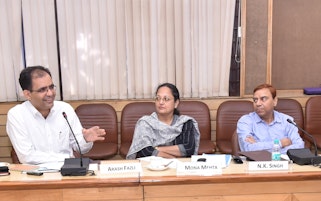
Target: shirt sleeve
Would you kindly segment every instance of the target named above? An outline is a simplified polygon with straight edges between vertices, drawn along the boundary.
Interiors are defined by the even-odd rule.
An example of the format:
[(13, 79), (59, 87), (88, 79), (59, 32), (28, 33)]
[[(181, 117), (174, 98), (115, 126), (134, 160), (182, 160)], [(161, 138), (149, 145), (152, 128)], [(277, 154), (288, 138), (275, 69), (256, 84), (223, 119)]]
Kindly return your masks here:
[[(259, 132), (258, 130), (260, 129), (256, 128), (255, 127), (255, 120), (248, 115), (244, 115), (238, 120), (237, 125), (237, 131), (239, 144), (241, 151), (251, 151), (266, 150), (270, 150), (273, 146), (273, 141), (269, 139), (264, 140), (264, 134)], [(256, 141), (256, 143), (251, 143), (246, 141), (246, 138), (249, 136), (253, 137)], [(261, 134), (256, 134), (259, 133)]]
[(287, 133), (287, 137), (291, 140), (292, 144), (288, 146), (284, 147), (281, 149), (281, 153), (286, 153), (288, 149), (295, 149), (304, 148), (304, 142), (299, 133), (298, 132), (298, 128), (293, 125), (289, 123), (287, 123), (285, 127), (286, 133)]
[(153, 147), (151, 146), (150, 146), (143, 148), (143, 149), (138, 152), (137, 151), (137, 156), (136, 156), (137, 158), (141, 157), (152, 156), (156, 156), (158, 154), (158, 150), (157, 150)]
[(174, 140), (174, 144), (178, 145), (179, 148), (182, 156), (190, 156), (194, 154), (196, 145), (195, 138), (195, 133), (197, 132), (195, 128), (192, 120), (188, 120), (183, 126), (183, 128), (181, 134)]

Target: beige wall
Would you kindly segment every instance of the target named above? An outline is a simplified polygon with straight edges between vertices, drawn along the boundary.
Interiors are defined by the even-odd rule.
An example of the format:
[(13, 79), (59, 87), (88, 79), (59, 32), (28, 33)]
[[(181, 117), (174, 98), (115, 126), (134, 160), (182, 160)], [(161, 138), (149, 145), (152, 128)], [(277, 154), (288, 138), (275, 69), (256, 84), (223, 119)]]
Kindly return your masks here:
[[(2, 162), (6, 161), (7, 162), (12, 162), (10, 156), (11, 148), (11, 144), (6, 132), (5, 126), (6, 124), (6, 115), (9, 109), (17, 104), (17, 102), (13, 102), (11, 103), (0, 103), (0, 161)], [(216, 138), (216, 115), (219, 105), (223, 102), (227, 100), (231, 100), (242, 99), (240, 98), (227, 98), (229, 99), (224, 98), (220, 99), (216, 98), (217, 99), (205, 99), (199, 100), (207, 104), (210, 110), (212, 133), (211, 131), (212, 140), (215, 144)], [(114, 107), (117, 113), (118, 123), (120, 126), (121, 112), (124, 106), (129, 103), (138, 100), (131, 100), (133, 101), (127, 100), (126, 101), (120, 100), (106, 100), (104, 101), (79, 101), (69, 102), (74, 108), (83, 103), (92, 102), (90, 103), (101, 102), (108, 103)], [(299, 101), (304, 109), (307, 98), (308, 100), (308, 95), (303, 97), (296, 97), (295, 99)], [(148, 101), (147, 99), (143, 101)], [(119, 135), (120, 137), (120, 132)]]

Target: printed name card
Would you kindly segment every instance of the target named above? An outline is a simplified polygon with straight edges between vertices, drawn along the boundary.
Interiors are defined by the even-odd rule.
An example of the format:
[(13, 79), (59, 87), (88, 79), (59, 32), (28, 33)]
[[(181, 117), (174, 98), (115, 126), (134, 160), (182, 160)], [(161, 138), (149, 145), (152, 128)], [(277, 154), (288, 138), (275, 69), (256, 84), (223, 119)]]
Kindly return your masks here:
[(177, 163), (177, 175), (180, 176), (185, 175), (183, 176), (189, 175), (208, 176), (217, 175), (221, 175), (222, 173), (222, 169), (221, 164), (217, 163), (207, 162), (184, 162), (182, 163)]
[(289, 161), (252, 161), (254, 162), (250, 161), (252, 162), (248, 162), (248, 170), (251, 171), (265, 171), (272, 170), (270, 171), (281, 170), (288, 170), (289, 167), (288, 162)]
[(127, 173), (142, 172), (142, 168), (141, 163), (118, 163), (116, 164), (101, 164), (100, 166), (100, 170), (101, 174), (110, 174), (123, 173)]

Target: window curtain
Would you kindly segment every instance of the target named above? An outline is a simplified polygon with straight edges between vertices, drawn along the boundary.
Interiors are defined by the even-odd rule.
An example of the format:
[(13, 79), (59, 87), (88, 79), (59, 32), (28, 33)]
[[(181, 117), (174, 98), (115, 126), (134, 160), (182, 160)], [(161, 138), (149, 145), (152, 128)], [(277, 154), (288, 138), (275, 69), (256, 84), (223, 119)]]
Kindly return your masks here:
[(21, 97), (22, 95), (20, 87), (17, 81), (20, 71), (23, 67), (23, 60), (21, 48), (22, 47), (21, 20), (21, 0), (0, 0), (0, 25), (1, 29), (0, 34), (0, 102), (15, 101)]
[(23, 0), (22, 3), (23, 34), (24, 38), (24, 47), (26, 66), (42, 65), (50, 69), (53, 78), (53, 82), (58, 88), (56, 95), (56, 99), (60, 99), (60, 92), (59, 69), (59, 65), (57, 43), (57, 35), (55, 11), (55, 0)]
[(180, 91), (183, 98), (202, 98), (222, 96), (228, 96), (228, 87), (234, 15), (235, 0), (107, 0), (68, 0), (57, 0), (62, 79), (64, 100), (91, 99), (129, 99), (152, 98), (158, 83), (169, 82), (176, 84)]
[(51, 70), (55, 84), (58, 85), (57, 99), (72, 100), (127, 99), (136, 99), (153, 98), (156, 87), (161, 83), (168, 82), (176, 84), (183, 98), (203, 98), (223, 96), (228, 96), (228, 92), (235, 0), (67, 0), (1, 0), (0, 10), (2, 31), (0, 33), (0, 55), (1, 59), (0, 78), (1, 101), (20, 100), (20, 87), (17, 80), (21, 69), (25, 66), (38, 65), (44, 65)]

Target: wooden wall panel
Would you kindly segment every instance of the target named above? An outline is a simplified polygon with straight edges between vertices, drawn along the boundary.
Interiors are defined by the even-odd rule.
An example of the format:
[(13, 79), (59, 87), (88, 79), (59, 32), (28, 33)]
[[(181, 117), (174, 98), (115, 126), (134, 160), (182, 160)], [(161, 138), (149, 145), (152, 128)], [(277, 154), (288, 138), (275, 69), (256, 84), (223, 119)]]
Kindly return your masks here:
[(272, 56), (272, 84), (279, 89), (302, 89), (305, 87), (317, 87), (321, 86), (321, 59), (320, 55), (321, 49), (321, 11), (321, 5), (320, 0), (281, 0), (283, 1), (274, 0), (273, 3)]
[(245, 69), (245, 84), (244, 82), (245, 90), (245, 95), (251, 95), (254, 88), (259, 84), (266, 82), (267, 48), (268, 14), (268, 0), (246, 0), (246, 41), (245, 48), (246, 46), (245, 59), (245, 66), (241, 66), (241, 71)]

